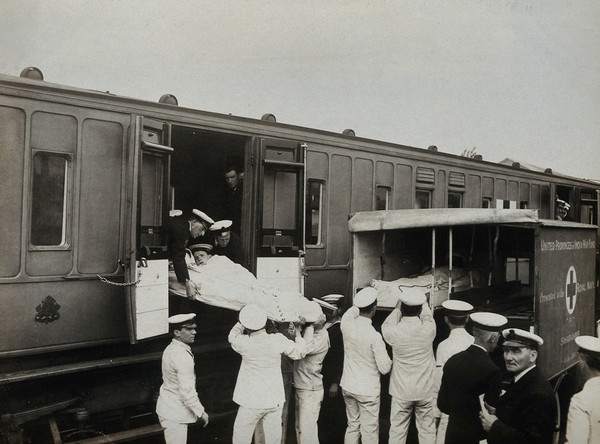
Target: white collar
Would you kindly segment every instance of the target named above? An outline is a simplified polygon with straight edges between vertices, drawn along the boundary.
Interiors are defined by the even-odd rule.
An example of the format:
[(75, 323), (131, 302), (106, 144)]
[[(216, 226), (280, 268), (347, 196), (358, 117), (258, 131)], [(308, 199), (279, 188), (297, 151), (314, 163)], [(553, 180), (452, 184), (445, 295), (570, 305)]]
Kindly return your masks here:
[(515, 382), (516, 382), (520, 379), (527, 373), (531, 370), (536, 367), (536, 364), (533, 364), (533, 365), (524, 370), (514, 377)]
[(191, 353), (191, 346), (178, 339), (174, 338), (172, 338), (172, 343), (183, 348), (189, 352)]
[(466, 330), (464, 327), (457, 327), (459, 328), (455, 328), (450, 331), (449, 335), (466, 335), (471, 336)]
[(488, 352), (483, 346), (473, 343), (472, 345), (478, 347), (486, 352), (486, 354), (490, 354)]

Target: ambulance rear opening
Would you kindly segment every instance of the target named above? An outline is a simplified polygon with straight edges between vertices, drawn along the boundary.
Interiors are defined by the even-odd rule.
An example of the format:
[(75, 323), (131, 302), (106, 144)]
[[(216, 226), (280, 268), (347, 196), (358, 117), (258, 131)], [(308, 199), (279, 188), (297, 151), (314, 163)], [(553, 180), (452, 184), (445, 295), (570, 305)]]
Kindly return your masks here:
[(509, 320), (508, 326), (525, 329), (541, 336), (545, 340), (538, 363), (548, 380), (562, 373), (578, 362), (575, 336), (595, 334), (595, 267), (597, 226), (538, 218), (537, 210), (481, 209), (466, 208), (374, 211), (356, 213), (349, 219), (349, 229), (352, 235), (352, 294), (368, 285), (378, 289), (378, 305), (381, 310), (391, 310), (403, 293), (423, 292), (434, 311), (446, 299), (458, 299), (471, 303), (477, 311), (491, 311), (505, 315)]

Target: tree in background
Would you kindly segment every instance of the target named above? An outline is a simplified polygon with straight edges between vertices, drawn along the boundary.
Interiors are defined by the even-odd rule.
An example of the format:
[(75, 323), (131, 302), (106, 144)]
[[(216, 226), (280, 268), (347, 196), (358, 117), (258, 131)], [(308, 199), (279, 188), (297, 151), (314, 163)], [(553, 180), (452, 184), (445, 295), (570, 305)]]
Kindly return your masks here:
[(461, 156), (463, 157), (474, 158), (477, 154), (475, 145), (474, 147), (470, 149), (466, 149), (462, 152)]

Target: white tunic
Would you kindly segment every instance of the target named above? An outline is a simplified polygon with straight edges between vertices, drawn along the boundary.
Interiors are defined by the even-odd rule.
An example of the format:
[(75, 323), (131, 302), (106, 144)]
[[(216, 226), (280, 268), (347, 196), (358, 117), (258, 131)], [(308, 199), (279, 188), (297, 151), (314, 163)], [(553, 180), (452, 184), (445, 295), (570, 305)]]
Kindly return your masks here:
[(163, 383), (160, 388), (156, 411), (159, 416), (177, 423), (193, 423), (203, 414), (205, 410), (198, 397), (196, 389), (196, 380), (194, 368), (194, 360), (190, 346), (174, 338), (164, 351), (162, 359), (162, 371)]
[(588, 380), (581, 391), (572, 397), (569, 409), (566, 436), (566, 443), (571, 444), (593, 444), (600, 443), (600, 376)]
[(392, 346), (393, 354), (393, 364), (389, 392), (392, 396), (407, 401), (414, 401), (423, 400), (434, 396), (436, 387), (435, 362), (432, 345), (436, 332), (436, 327), (431, 311), (427, 305), (423, 305), (421, 316), (402, 317), (399, 309), (394, 309), (382, 325), (382, 331), (385, 341)]
[(293, 372), (293, 380), (295, 388), (301, 390), (323, 390), (322, 374), (321, 373), (324, 359), (330, 347), (329, 335), (326, 329), (322, 329), (314, 332), (312, 339), (307, 341), (306, 348), (306, 356), (302, 359), (294, 361)]
[(283, 406), (285, 399), (284, 387), (281, 368), (281, 359), (283, 353), (292, 359), (301, 359), (305, 353), (305, 342), (303, 338), (297, 338), (295, 342), (286, 338), (283, 334), (268, 334), (264, 329), (250, 334), (243, 334), (245, 328), (238, 322), (230, 332), (228, 338), (233, 349), (243, 357), (233, 395), (234, 402), (243, 407), (258, 409), (268, 409)]
[(457, 353), (467, 349), (474, 342), (474, 338), (463, 328), (455, 328), (450, 331), (448, 338), (439, 343), (436, 354), (436, 365), (442, 368), (449, 358)]
[(352, 306), (343, 316), (341, 322), (341, 331), (343, 336), (344, 350), (344, 363), (342, 376), (340, 384), (346, 391), (356, 395), (379, 396), (381, 391), (380, 374), (387, 374), (392, 366), (392, 361), (387, 352), (384, 341), (379, 333), (373, 328), (371, 319), (359, 315), (359, 308)]

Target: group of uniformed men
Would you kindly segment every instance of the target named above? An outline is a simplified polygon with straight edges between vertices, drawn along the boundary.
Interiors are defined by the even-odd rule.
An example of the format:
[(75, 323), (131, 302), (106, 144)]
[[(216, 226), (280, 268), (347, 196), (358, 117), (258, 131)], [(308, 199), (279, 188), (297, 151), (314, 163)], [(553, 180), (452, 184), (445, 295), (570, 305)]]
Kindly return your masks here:
[[(344, 354), (341, 388), (346, 408), (347, 424), (344, 443), (375, 443), (379, 441), (380, 376), (391, 371), (389, 392), (391, 397), (389, 443), (405, 443), (411, 417), (414, 413), (420, 443), (444, 443), (467, 444), (487, 440), (488, 444), (552, 443), (556, 417), (554, 392), (535, 364), (543, 339), (537, 335), (517, 328), (504, 328), (508, 320), (502, 315), (486, 312), (472, 313), (473, 307), (465, 302), (454, 300), (444, 302), (445, 320), (450, 329), (449, 337), (438, 345), (436, 359), (432, 345), (437, 329), (430, 309), (423, 295), (403, 296), (381, 326), (382, 335), (371, 324), (377, 305), (377, 291), (366, 287), (356, 294), (353, 305), (341, 318)], [(233, 443), (251, 443), (257, 424), (262, 423), (265, 443), (282, 443), (282, 410), (285, 400), (284, 385), (281, 369), (281, 357), (286, 356), (294, 360), (293, 380), (296, 393), (296, 433), (298, 444), (319, 443), (317, 424), (324, 392), (321, 369), (330, 344), (323, 313), (318, 305), (305, 321), (304, 333), (294, 326), (293, 340), (281, 334), (270, 334), (266, 332), (267, 316), (261, 308), (251, 304), (240, 310), (239, 321), (231, 330), (228, 337), (231, 347), (243, 357), (232, 399), (239, 405), (233, 432)], [(163, 380), (156, 409), (168, 443), (186, 443), (187, 424), (200, 420), (207, 426), (209, 418), (198, 398), (195, 386), (194, 359), (189, 345), (194, 342), (196, 324), (194, 314), (180, 314), (169, 319), (173, 340), (164, 352), (162, 364)], [(600, 339), (588, 335), (575, 339), (580, 349), (582, 374), (588, 379), (583, 390), (571, 400), (566, 438), (568, 443), (600, 443)], [(502, 373), (489, 356), (501, 338), (506, 370), (514, 377), (511, 381), (502, 381)], [(468, 318), (472, 324), (472, 336), (464, 329)], [(391, 346), (393, 359), (387, 354), (386, 343)]]
[[(487, 312), (472, 313), (473, 306), (463, 301), (449, 300), (444, 302), (445, 320), (450, 329), (449, 337), (440, 343), (435, 358), (432, 345), (436, 332), (436, 325), (424, 295), (415, 293), (401, 296), (396, 307), (382, 324), (382, 336), (370, 324), (377, 306), (377, 291), (372, 288), (365, 288), (356, 294), (353, 307), (344, 314), (341, 327), (344, 338), (344, 370), (341, 384), (345, 400), (348, 423), (344, 443), (378, 443), (379, 437), (380, 375), (391, 371), (389, 390), (391, 397), (389, 444), (405, 443), (411, 417), (414, 411), (419, 443), (478, 444), (486, 439), (488, 444), (553, 443), (556, 419), (556, 402), (552, 387), (536, 366), (538, 351), (544, 341), (540, 336), (518, 328), (505, 328), (508, 321), (503, 315)], [(590, 378), (580, 393), (574, 396), (571, 403), (566, 437), (567, 443), (600, 443), (600, 339), (589, 336), (577, 337), (585, 377)], [(505, 368), (512, 376), (511, 381), (502, 381), (502, 373), (490, 356), (501, 337)], [(469, 318), (472, 325), (472, 336), (464, 329)], [(388, 357), (385, 342), (392, 347), (393, 361)]]
[[(504, 328), (508, 320), (502, 315), (486, 312), (472, 313), (473, 305), (457, 300), (444, 301), (445, 321), (450, 330), (449, 337), (438, 345), (436, 356), (432, 350), (437, 327), (424, 294), (404, 294), (377, 332), (371, 323), (377, 308), (377, 290), (365, 287), (355, 295), (353, 306), (342, 316), (340, 328), (343, 338), (343, 370), (340, 383), (345, 404), (347, 423), (344, 442), (370, 444), (379, 441), (380, 376), (391, 372), (389, 390), (391, 397), (389, 443), (405, 444), (411, 418), (414, 413), (419, 442), (423, 444), (476, 444), (485, 439), (490, 444), (551, 443), (556, 421), (555, 397), (552, 388), (536, 366), (538, 351), (544, 340), (537, 335), (517, 328)], [(330, 344), (323, 314), (317, 304), (301, 335), (296, 327), (294, 341), (281, 334), (268, 334), (265, 329), (267, 321), (265, 312), (257, 305), (249, 305), (240, 310), (239, 321), (228, 334), (232, 348), (243, 357), (233, 399), (240, 406), (234, 423), (233, 443), (250, 443), (257, 425), (261, 421), (265, 443), (280, 443), (282, 438), (282, 412), (285, 396), (281, 367), (281, 355), (294, 359), (293, 381), (296, 391), (296, 433), (299, 444), (318, 444), (317, 422), (323, 398), (322, 365)], [(200, 419), (207, 425), (209, 419), (196, 394), (193, 356), (190, 347), (196, 337), (194, 314), (179, 314), (168, 319), (174, 339), (164, 352), (162, 364), (163, 381), (156, 409), (168, 443), (186, 443), (188, 424)], [(171, 257), (178, 280), (185, 285), (188, 298), (193, 299), (197, 291), (187, 272), (185, 252), (189, 238), (200, 239), (210, 230), (214, 237), (209, 246), (237, 263), (243, 263), (241, 240), (231, 229), (232, 220), (215, 221), (196, 208), (188, 219), (173, 218), (169, 228)], [(567, 443), (600, 443), (600, 338), (580, 337), (576, 341), (580, 348), (583, 372), (590, 380), (570, 404)], [(501, 371), (489, 356), (501, 338), (506, 370), (514, 376), (514, 381), (503, 382)], [(472, 335), (464, 327), (470, 318)], [(391, 347), (393, 360), (388, 355), (386, 343)]]
[[(261, 422), (265, 444), (280, 443), (282, 439), (282, 409), (286, 400), (281, 367), (283, 355), (294, 360), (293, 371), (296, 404), (296, 427), (298, 443), (318, 443), (317, 422), (323, 397), (323, 386), (321, 372), (323, 360), (329, 348), (329, 339), (327, 331), (324, 327), (326, 318), (316, 302), (305, 320), (304, 335), (293, 323), (293, 341), (281, 333), (271, 334), (266, 332), (267, 318), (266, 312), (257, 305), (250, 304), (243, 307), (239, 314), (239, 322), (234, 325), (227, 337), (232, 348), (243, 357), (233, 395), (233, 399), (239, 406), (233, 429), (232, 443), (251, 443), (257, 426)], [(187, 425), (200, 419), (206, 427), (209, 418), (198, 397), (195, 387), (194, 361), (190, 346), (194, 341), (196, 325), (194, 314), (179, 314), (168, 319), (174, 338), (164, 352), (162, 362), (163, 382), (157, 404), (157, 411), (167, 444), (187, 442)]]

